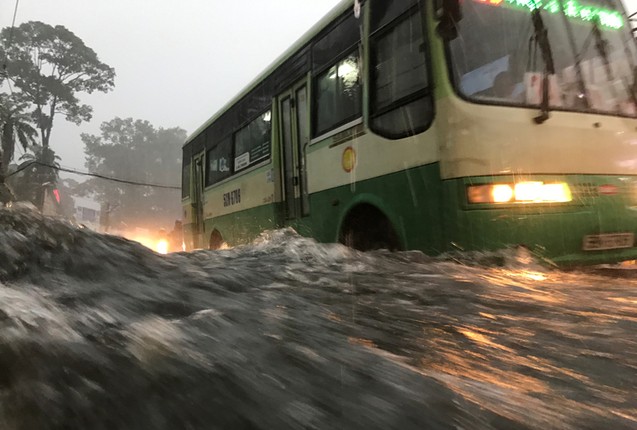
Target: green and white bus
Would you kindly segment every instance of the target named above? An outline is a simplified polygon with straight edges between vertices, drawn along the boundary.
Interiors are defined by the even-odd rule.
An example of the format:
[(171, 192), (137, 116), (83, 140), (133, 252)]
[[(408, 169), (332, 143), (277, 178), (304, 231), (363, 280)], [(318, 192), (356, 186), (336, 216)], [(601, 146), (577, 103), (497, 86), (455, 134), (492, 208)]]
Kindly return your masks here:
[(418, 249), (430, 255), (457, 250), (494, 250), (509, 246), (524, 246), (558, 264), (595, 264), (637, 259), (637, 49), (621, 0), (344, 0), (245, 89), (187, 139), (183, 149), (183, 214), (187, 249), (210, 248), (247, 243), (266, 230), (287, 227), (323, 242), (340, 242), (362, 250), (385, 248), (396, 250)]

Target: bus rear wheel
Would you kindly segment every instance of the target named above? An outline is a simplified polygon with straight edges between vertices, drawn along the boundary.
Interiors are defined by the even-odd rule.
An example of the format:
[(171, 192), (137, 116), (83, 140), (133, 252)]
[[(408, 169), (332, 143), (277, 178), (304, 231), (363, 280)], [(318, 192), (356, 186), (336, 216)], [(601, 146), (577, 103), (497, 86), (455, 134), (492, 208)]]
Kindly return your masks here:
[(339, 238), (339, 242), (349, 247), (362, 251), (367, 251), (381, 249), (387, 249), (391, 251), (398, 251), (402, 249), (399, 238), (389, 219), (378, 209), (371, 205), (360, 205), (353, 209), (348, 215), (343, 224)]
[(209, 249), (212, 250), (217, 250), (221, 248), (224, 242), (221, 233), (216, 229), (214, 229), (211, 234), (209, 244)]

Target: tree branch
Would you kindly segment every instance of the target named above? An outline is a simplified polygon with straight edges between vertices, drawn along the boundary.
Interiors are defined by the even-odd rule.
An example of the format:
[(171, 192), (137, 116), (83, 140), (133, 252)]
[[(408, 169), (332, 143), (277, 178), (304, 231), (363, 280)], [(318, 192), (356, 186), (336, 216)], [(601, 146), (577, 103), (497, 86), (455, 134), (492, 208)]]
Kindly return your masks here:
[[(71, 84), (75, 82), (81, 78), (84, 77), (88, 76), (87, 73), (83, 72), (76, 74), (78, 75), (64, 83), (69, 84)], [(71, 75), (72, 74), (68, 75), (71, 76)]]

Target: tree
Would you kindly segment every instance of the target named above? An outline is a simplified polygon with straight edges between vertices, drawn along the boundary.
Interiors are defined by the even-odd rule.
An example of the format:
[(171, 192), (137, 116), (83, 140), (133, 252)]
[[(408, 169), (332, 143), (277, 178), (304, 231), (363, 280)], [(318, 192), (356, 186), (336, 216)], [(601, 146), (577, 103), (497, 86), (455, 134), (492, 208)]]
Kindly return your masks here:
[[(16, 28), (10, 27), (4, 28), (0, 34), (0, 54), (6, 66), (0, 80), (1, 85), (6, 80), (12, 82), (15, 96), (21, 100), (21, 112), (29, 109), (35, 128), (39, 131), (41, 148), (34, 147), (34, 161), (44, 164), (55, 163), (55, 155), (49, 148), (52, 127), (57, 114), (65, 115), (66, 120), (78, 125), (84, 121), (89, 121), (92, 116), (92, 108), (85, 104), (81, 104), (78, 98), (78, 93), (107, 92), (113, 88), (115, 74), (114, 69), (99, 61), (95, 52), (84, 44), (82, 40), (63, 26), (53, 26), (37, 21), (33, 21), (22, 24)], [(27, 184), (21, 184), (21, 190), (30, 196), (34, 190), (36, 194), (31, 200), (41, 209), (46, 186), (33, 181), (50, 179), (51, 169), (38, 164), (24, 173)], [(10, 159), (9, 154), (5, 152), (4, 157)]]
[(21, 157), (22, 163), (16, 167), (17, 173), (11, 176), (8, 181), (15, 194), (16, 199), (22, 201), (29, 201), (42, 210), (46, 191), (52, 191), (56, 186), (59, 166), (58, 162), (59, 158), (52, 149), (38, 145), (29, 146), (29, 151)]
[(20, 101), (16, 95), (0, 94), (0, 124), (1, 136), (0, 134), (2, 155), (0, 159), (0, 178), (6, 177), (7, 172), (9, 165), (13, 159), (16, 141), (19, 142), (26, 152), (29, 146), (35, 143), (36, 131), (32, 124), (32, 120), (31, 115), (25, 112), (27, 104)]
[(79, 125), (83, 121), (89, 121), (92, 116), (92, 107), (80, 103), (77, 93), (107, 92), (113, 88), (115, 74), (114, 69), (99, 61), (95, 52), (73, 33), (62, 26), (53, 26), (37, 21), (30, 21), (15, 28), (5, 27), (0, 34), (0, 40), (7, 67), (6, 76), (21, 93), (22, 99), (32, 107), (37, 129), (40, 131), (41, 145), (48, 148), (55, 114), (63, 114), (67, 120)]
[[(101, 136), (82, 134), (82, 140), (85, 145), (86, 165), (90, 172), (102, 175), (143, 183), (171, 185), (179, 186), (181, 175), (181, 147), (186, 138), (186, 131), (180, 128), (156, 129), (148, 121), (116, 118), (101, 124)], [(93, 193), (99, 202), (112, 208), (109, 221), (112, 226), (122, 222), (127, 225), (156, 229), (161, 226), (171, 226), (180, 215), (181, 211), (179, 190), (127, 184), (95, 178), (80, 185), (86, 193)]]
[(14, 156), (16, 141), (20, 143), (25, 150), (32, 144), (37, 133), (32, 124), (32, 119), (30, 115), (24, 112), (28, 104), (20, 101), (18, 95), (0, 94), (0, 203), (6, 203), (15, 199), (15, 195), (6, 184), (6, 179), (8, 172), (9, 166)]

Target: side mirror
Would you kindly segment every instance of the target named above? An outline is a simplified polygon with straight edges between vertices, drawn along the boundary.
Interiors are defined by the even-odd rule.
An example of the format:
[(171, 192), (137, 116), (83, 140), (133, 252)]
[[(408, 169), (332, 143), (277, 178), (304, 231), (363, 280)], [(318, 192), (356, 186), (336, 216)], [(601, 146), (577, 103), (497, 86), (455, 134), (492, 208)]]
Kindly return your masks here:
[(436, 29), (438, 34), (445, 40), (452, 40), (457, 37), (458, 33), (456, 25), (462, 18), (462, 13), (460, 4), (460, 0), (436, 0), (436, 16), (439, 21), (438, 25)]

